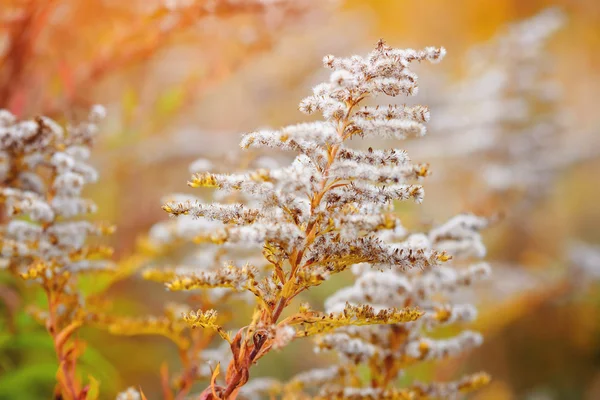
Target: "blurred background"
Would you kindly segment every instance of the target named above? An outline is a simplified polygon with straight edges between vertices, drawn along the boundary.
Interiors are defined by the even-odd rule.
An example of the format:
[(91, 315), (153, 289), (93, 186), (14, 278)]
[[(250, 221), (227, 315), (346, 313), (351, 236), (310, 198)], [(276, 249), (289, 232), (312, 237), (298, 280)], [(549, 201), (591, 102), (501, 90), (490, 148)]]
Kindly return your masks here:
[[(408, 371), (407, 379), (450, 379), (466, 371), (486, 370), (494, 378), (490, 385), (473, 396), (479, 399), (600, 399), (600, 286), (593, 278), (600, 279), (600, 116), (597, 111), (600, 86), (600, 4), (597, 0), (521, 1), (302, 0), (286, 2), (226, 1), (0, 0), (0, 106), (20, 116), (47, 115), (64, 122), (76, 120), (94, 104), (104, 104), (108, 112), (93, 158), (102, 178), (88, 193), (100, 206), (97, 218), (115, 223), (117, 231), (112, 238), (116, 261), (129, 259), (154, 224), (167, 218), (160, 208), (163, 195), (187, 191), (188, 164), (201, 156), (218, 162), (229, 149), (236, 148), (241, 133), (264, 127), (276, 127), (304, 120), (296, 105), (328, 73), (320, 66), (323, 55), (365, 54), (381, 37), (394, 47), (444, 46), (449, 53), (440, 65), (417, 67), (422, 90), (412, 101), (430, 106), (432, 117), (428, 137), (405, 143), (413, 160), (430, 162), (433, 176), (424, 182), (427, 195), (422, 207), (404, 206), (398, 208), (408, 226), (427, 226), (468, 211), (500, 217), (485, 235), (494, 274), (485, 287), (470, 294), (481, 307), (476, 327), (484, 332), (485, 345), (465, 357)], [(25, 287), (2, 276), (0, 351), (0, 398), (46, 398), (52, 387), (56, 368), (50, 340), (23, 311), (23, 305), (38, 298)], [(95, 373), (107, 400), (129, 385), (142, 385), (149, 399), (158, 398), (157, 370), (164, 359), (176, 370), (177, 358), (170, 343), (158, 337), (115, 337), (89, 328), (83, 335), (89, 342), (82, 370)], [(172, 298), (160, 285), (146, 282), (135, 274), (108, 287), (118, 309), (129, 315), (162, 313), (162, 304)], [(285, 378), (326, 359), (309, 357), (310, 343), (303, 343), (271, 355), (257, 367), (257, 374)], [(345, 281), (316, 289), (309, 299), (315, 306)], [(24, 384), (33, 389), (29, 397), (19, 396)], [(249, 310), (237, 307), (232, 312), (241, 319)]]

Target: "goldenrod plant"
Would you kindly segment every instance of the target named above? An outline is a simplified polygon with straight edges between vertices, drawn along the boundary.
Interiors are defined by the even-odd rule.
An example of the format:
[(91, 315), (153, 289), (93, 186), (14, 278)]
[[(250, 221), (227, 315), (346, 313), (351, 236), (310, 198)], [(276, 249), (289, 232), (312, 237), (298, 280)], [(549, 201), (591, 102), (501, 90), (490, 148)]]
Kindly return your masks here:
[(49, 118), (40, 117), (30, 120), (19, 120), (7, 110), (0, 110), (1, 182), (0, 197), (3, 213), (0, 231), (2, 266), (18, 277), (40, 288), (46, 296), (46, 307), (42, 309), (30, 307), (29, 312), (44, 326), (52, 339), (58, 363), (55, 398), (74, 400), (96, 398), (99, 384), (93, 377), (84, 385), (78, 376), (77, 363), (86, 345), (78, 336), (78, 330), (93, 319), (94, 304), (88, 304), (85, 297), (78, 289), (78, 278), (85, 275), (111, 272), (114, 266), (104, 259), (112, 254), (110, 248), (88, 241), (88, 237), (112, 233), (112, 226), (86, 220), (84, 216), (95, 211), (96, 207), (92, 201), (81, 196), (84, 185), (97, 181), (97, 172), (87, 161), (93, 141), (98, 129), (97, 124), (105, 115), (104, 107), (94, 105), (87, 121), (63, 127)]
[[(195, 163), (197, 171), (188, 183), (193, 188), (214, 188), (219, 193), (241, 193), (236, 202), (206, 203), (197, 197), (186, 196), (166, 203), (162, 208), (173, 217), (198, 220), (188, 234), (199, 243), (209, 243), (232, 259), (220, 267), (207, 262), (204, 270), (184, 266), (146, 272), (147, 278), (164, 282), (170, 291), (212, 289), (250, 293), (256, 300), (255, 312), (248, 324), (232, 334), (226, 333), (215, 309), (202, 309), (184, 313), (182, 319), (192, 327), (212, 330), (225, 340), (230, 350), (228, 366), (216, 364), (209, 385), (199, 396), (203, 399), (231, 399), (249, 395), (244, 385), (251, 380), (251, 367), (272, 350), (282, 348), (297, 338), (315, 336), (322, 347), (344, 346), (342, 336), (354, 343), (348, 332), (370, 332), (383, 325), (403, 339), (397, 345), (413, 359), (442, 357), (478, 344), (482, 340), (478, 334), (468, 332), (448, 342), (435, 342), (418, 336), (423, 327), (474, 318), (473, 306), (438, 304), (430, 299), (427, 290), (444, 291), (470, 282), (487, 273), (486, 265), (478, 265), (452, 275), (453, 269), (436, 270), (451, 259), (453, 253), (482, 256), (484, 252), (477, 231), (487, 222), (474, 216), (461, 216), (427, 235), (417, 234), (405, 238), (406, 233), (393, 209), (394, 202), (411, 199), (420, 204), (425, 191), (417, 182), (429, 174), (427, 164), (412, 164), (406, 152), (396, 149), (363, 151), (349, 147), (350, 139), (362, 137), (382, 137), (398, 139), (425, 134), (429, 113), (428, 107), (399, 105), (371, 106), (365, 104), (369, 99), (381, 96), (413, 95), (417, 93), (417, 77), (410, 67), (413, 62), (438, 62), (445, 54), (444, 48), (427, 48), (419, 51), (393, 49), (380, 40), (375, 49), (365, 57), (340, 58), (332, 56), (324, 57), (324, 65), (333, 70), (329, 81), (316, 86), (312, 95), (300, 102), (300, 110), (307, 114), (322, 113), (324, 120), (288, 126), (278, 130), (261, 130), (244, 135), (239, 145), (244, 149), (274, 149), (298, 153), (290, 166), (274, 166), (230, 174), (205, 172), (202, 163)], [(288, 310), (296, 296), (348, 269), (355, 269), (376, 283), (390, 280), (410, 292), (408, 286), (415, 285), (415, 294), (379, 302), (357, 290), (358, 298), (341, 293), (320, 312), (305, 303), (294, 311)], [(354, 398), (362, 389), (353, 378), (347, 392), (337, 390), (340, 377), (349, 377), (341, 368), (324, 381), (318, 396), (325, 398)], [(447, 387), (448, 392), (479, 386), (488, 377), (479, 376)], [(400, 363), (372, 378), (391, 383), (405, 363)], [(357, 362), (368, 359), (357, 353), (351, 355), (340, 348), (340, 352)], [(443, 392), (438, 386), (421, 392), (422, 397)], [(249, 254), (251, 262), (241, 260)], [(441, 275), (448, 281), (434, 279)], [(255, 258), (260, 250), (263, 259)]]
[[(530, 18), (507, 25), (460, 61), (461, 53), (512, 17), (526, 17), (537, 5), (518, 6), (503, 0), (490, 4), (467, 0), (460, 6), (428, 3), (410, 10), (393, 2), (321, 0), (155, 0), (124, 2), (108, 0), (4, 0), (0, 12), (0, 399), (117, 400), (213, 400), (476, 399), (522, 397), (600, 398), (594, 354), (598, 348), (597, 295), (600, 262), (593, 191), (598, 146), (591, 94), (597, 92), (593, 72), (596, 17), (593, 0), (544, 10)], [(349, 54), (372, 40), (375, 32), (397, 42), (446, 44), (456, 56), (437, 67), (445, 49), (399, 50), (381, 41), (366, 56), (324, 57), (325, 71), (316, 68), (323, 53)], [(177, 181), (189, 164), (189, 186)], [(258, 129), (237, 138), (234, 132), (253, 126)], [(296, 107), (307, 85), (314, 90)]]

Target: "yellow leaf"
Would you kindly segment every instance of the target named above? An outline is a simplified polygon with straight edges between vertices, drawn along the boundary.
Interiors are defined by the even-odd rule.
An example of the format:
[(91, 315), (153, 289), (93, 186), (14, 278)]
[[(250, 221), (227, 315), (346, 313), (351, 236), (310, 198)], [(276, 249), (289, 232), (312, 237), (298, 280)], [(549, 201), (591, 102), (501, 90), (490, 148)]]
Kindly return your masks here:
[(286, 298), (290, 298), (293, 293), (295, 286), (293, 280), (290, 280), (283, 286), (281, 295)]
[(216, 366), (216, 367), (212, 374), (210, 384), (213, 396), (217, 399), (221, 399), (220, 398), (217, 394), (215, 388), (216, 380), (219, 374), (220, 370), (220, 364), (219, 362)]
[(97, 400), (99, 396), (99, 385), (100, 385), (99, 381), (94, 378), (93, 376), (89, 375), (88, 374), (88, 378), (90, 382), (88, 386), (88, 392), (87, 390), (86, 400)]
[(343, 311), (336, 313), (325, 313), (312, 310), (305, 305), (301, 305), (300, 312), (289, 317), (279, 324), (296, 325), (302, 325), (305, 330), (298, 332), (298, 336), (306, 336), (328, 332), (343, 326), (357, 326), (381, 324), (394, 324), (411, 322), (416, 320), (424, 314), (417, 309), (408, 308), (400, 309), (392, 308), (380, 310), (376, 312), (373, 307), (366, 305), (353, 306), (347, 303)]

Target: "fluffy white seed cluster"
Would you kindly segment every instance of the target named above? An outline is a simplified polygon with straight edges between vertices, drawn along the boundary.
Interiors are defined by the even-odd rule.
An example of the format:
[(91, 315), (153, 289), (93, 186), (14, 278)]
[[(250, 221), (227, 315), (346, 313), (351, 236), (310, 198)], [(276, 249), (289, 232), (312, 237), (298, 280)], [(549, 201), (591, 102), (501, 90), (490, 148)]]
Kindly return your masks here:
[[(454, 293), (488, 277), (491, 271), (489, 265), (483, 262), (472, 262), (486, 255), (479, 231), (488, 225), (488, 220), (469, 214), (461, 214), (432, 229), (426, 234), (411, 234), (406, 236), (401, 246), (445, 250), (453, 257), (452, 261), (431, 269), (417, 269), (406, 271), (395, 269), (379, 272), (375, 271), (367, 264), (357, 264), (353, 268), (356, 278), (352, 286), (340, 289), (325, 301), (326, 311), (342, 311), (346, 303), (372, 305), (376, 310), (409, 305), (417, 307), (425, 313), (419, 320), (408, 324), (355, 327), (343, 327), (316, 340), (316, 351), (330, 350), (339, 353), (341, 361), (378, 367), (382, 370), (395, 363), (403, 367), (393, 371), (397, 375), (401, 373), (402, 369), (420, 361), (445, 358), (455, 356), (478, 346), (483, 342), (480, 333), (466, 330), (453, 337), (442, 339), (430, 339), (427, 333), (443, 325), (473, 321), (477, 315), (477, 309), (471, 304), (453, 303)], [(335, 381), (323, 386), (326, 392), (340, 383)], [(370, 390), (369, 386), (352, 390)]]
[[(172, 266), (150, 265), (146, 272), (151, 275), (158, 274), (156, 278), (145, 276), (149, 279), (167, 283), (167, 290), (192, 290), (205, 296), (211, 304), (217, 304), (234, 299), (240, 299), (249, 302), (253, 301), (254, 295), (244, 290), (253, 285), (262, 271), (256, 270), (249, 265), (264, 266), (264, 260), (261, 251), (265, 236), (276, 236), (275, 226), (267, 225), (263, 231), (253, 230), (249, 233), (246, 219), (256, 218), (255, 212), (257, 204), (257, 199), (242, 192), (221, 192), (201, 197), (188, 194), (174, 194), (163, 197), (162, 202), (168, 211), (176, 217), (157, 223), (151, 228), (146, 242), (153, 250), (161, 255), (161, 259)], [(204, 174), (210, 169), (219, 169), (239, 170), (243, 167), (262, 168), (266, 166), (279, 165), (277, 161), (268, 157), (243, 157), (236, 151), (220, 157), (218, 162), (205, 158), (200, 158), (190, 164), (189, 170), (193, 174)], [(214, 207), (207, 207), (212, 201), (221, 201)], [(266, 290), (267, 285), (260, 285)], [(168, 279), (163, 278), (169, 273)]]
[(137, 389), (133, 387), (130, 387), (123, 391), (117, 394), (116, 399), (117, 400), (142, 400), (142, 397), (140, 393)]
[(426, 166), (413, 164), (403, 150), (376, 150), (360, 151), (346, 147), (345, 141), (356, 136), (390, 136), (398, 138), (423, 134), (430, 114), (425, 106), (360, 107), (365, 98), (381, 95), (414, 95), (418, 88), (416, 76), (409, 67), (412, 62), (426, 61), (437, 62), (445, 55), (444, 49), (430, 48), (421, 51), (393, 49), (381, 42), (367, 57), (340, 58), (329, 56), (324, 59), (325, 65), (333, 70), (330, 81), (316, 86), (313, 94), (301, 102), (300, 108), (304, 113), (322, 112), (325, 120), (288, 126), (278, 130), (264, 130), (244, 135), (240, 144), (242, 148), (271, 148), (299, 153), (288, 167), (263, 168), (231, 174), (197, 171), (190, 182), (191, 186), (213, 187), (234, 197), (239, 192), (244, 196), (239, 204), (206, 204), (199, 200), (177, 199), (166, 204), (165, 208), (170, 214), (185, 218), (186, 224), (192, 216), (200, 221), (213, 220), (223, 224), (223, 231), (218, 235), (226, 245), (244, 244), (260, 248), (266, 242), (282, 250), (287, 254), (307, 243), (307, 227), (318, 233), (304, 252), (305, 259), (309, 260), (314, 270), (332, 270), (338, 267), (333, 260), (355, 253), (361, 261), (368, 261), (381, 268), (399, 267), (403, 268), (424, 267), (437, 264), (438, 251), (388, 244), (378, 236), (364, 233), (397, 229), (397, 224), (386, 224), (381, 213), (388, 210), (393, 201), (412, 199), (418, 202), (423, 200), (423, 188), (415, 182), (426, 175)]
[(345, 387), (340, 385), (323, 389), (320, 394), (319, 399), (369, 400), (423, 398), (456, 400), (464, 397), (464, 393), (466, 389), (476, 387), (487, 380), (483, 375), (476, 375), (463, 378), (457, 381), (445, 383), (432, 383), (426, 384), (419, 382), (414, 383), (409, 389), (400, 389)]
[(0, 110), (0, 179), (3, 183), (0, 195), (8, 222), (1, 226), (2, 234), (0, 253), (4, 260), (4, 264), (18, 271), (30, 267), (33, 260), (51, 267), (46, 274), (62, 270), (79, 271), (103, 269), (109, 265), (105, 262), (88, 260), (88, 256), (93, 250), (86, 245), (88, 237), (105, 233), (109, 228), (76, 218), (96, 210), (94, 203), (80, 196), (85, 185), (97, 181), (96, 170), (88, 164), (89, 148), (97, 132), (97, 124), (105, 115), (104, 107), (94, 106), (90, 112), (88, 120), (80, 124), (69, 126), (65, 130), (57, 123), (44, 117), (20, 121), (6, 110)]

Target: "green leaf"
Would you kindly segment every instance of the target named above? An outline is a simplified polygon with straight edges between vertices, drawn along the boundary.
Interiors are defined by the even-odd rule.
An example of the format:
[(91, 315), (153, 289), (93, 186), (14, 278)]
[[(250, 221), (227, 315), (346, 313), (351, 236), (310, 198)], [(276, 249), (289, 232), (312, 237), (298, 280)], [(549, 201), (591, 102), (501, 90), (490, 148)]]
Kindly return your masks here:
[[(55, 350), (51, 339), (45, 331), (37, 331), (33, 332), (28, 332), (7, 338), (4, 336), (0, 336), (0, 351), (9, 350), (14, 351), (18, 351), (23, 355), (24, 365), (18, 369), (40, 364), (40, 360), (46, 360), (42, 363), (53, 365), (52, 372), (54, 374), (58, 367), (58, 363), (49, 360), (56, 360)], [(84, 375), (92, 374), (107, 384), (102, 386), (109, 390), (116, 390), (119, 384), (119, 375), (117, 370), (102, 354), (102, 353), (93, 347), (88, 345), (83, 355), (79, 358), (78, 367), (78, 372)]]
[(17, 335), (12, 336), (7, 340), (0, 342), (0, 349), (5, 348), (13, 350), (18, 349), (24, 349), (36, 353), (41, 350), (46, 351), (50, 353), (54, 353), (54, 347), (51, 339), (45, 331), (35, 331), (33, 332), (23, 332)]
[(82, 372), (93, 375), (103, 382), (103, 390), (113, 390), (117, 388), (119, 384), (119, 375), (118, 371), (104, 356), (101, 352), (89, 344), (84, 353), (80, 359), (79, 365)]
[(57, 365), (53, 363), (43, 363), (41, 364), (30, 364), (15, 370), (3, 372), (0, 378), (0, 398), (5, 399), (34, 400), (42, 398), (48, 398), (53, 389), (56, 381), (55, 377)]

